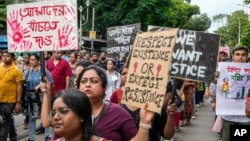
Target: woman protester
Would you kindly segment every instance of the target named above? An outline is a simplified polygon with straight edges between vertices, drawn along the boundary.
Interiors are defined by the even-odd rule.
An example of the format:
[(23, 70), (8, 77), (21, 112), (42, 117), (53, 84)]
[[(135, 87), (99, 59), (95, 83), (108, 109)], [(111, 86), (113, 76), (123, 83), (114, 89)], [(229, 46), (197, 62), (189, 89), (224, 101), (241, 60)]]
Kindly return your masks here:
[(108, 101), (109, 101), (111, 96), (113, 92), (114, 91), (120, 87), (120, 81), (121, 83), (120, 77), (120, 73), (115, 70), (116, 63), (115, 60), (111, 59), (108, 59), (107, 62), (107, 70), (106, 72), (108, 84), (107, 82), (107, 88), (105, 94), (106, 94), (105, 96), (105, 100)]
[[(159, 140), (161, 136), (169, 140), (174, 136), (175, 130), (174, 119), (174, 115), (176, 111), (177, 107), (176, 108), (176, 103), (171, 104), (170, 102), (171, 94), (171, 86), (169, 82), (163, 103), (163, 107), (161, 112), (161, 116), (160, 114), (155, 114), (153, 121), (152, 127), (150, 130), (150, 135), (149, 133), (150, 140), (154, 141)], [(123, 67), (121, 70), (121, 87), (113, 92), (113, 93), (111, 97), (110, 102), (121, 104), (121, 101), (128, 72), (128, 68)], [(136, 107), (128, 105), (123, 105), (122, 103), (122, 107), (128, 111), (131, 115), (136, 123), (137, 127), (139, 127), (140, 119), (139, 117), (140, 109)]]
[(61, 91), (58, 93), (58, 97), (54, 101), (52, 110), (50, 113), (49, 117), (51, 121), (54, 132), (57, 135), (61, 137), (57, 139), (55, 140), (57, 141), (107, 141), (107, 140), (98, 136), (97, 135), (94, 130), (92, 124), (91, 117), (92, 109), (91, 111), (91, 106), (89, 100), (87, 96), (81, 92), (79, 90), (70, 88), (71, 89), (69, 89), (65, 91)]
[[(29, 141), (33, 141), (35, 140), (36, 124), (36, 119), (40, 118), (40, 114), (41, 104), (42, 94), (39, 88), (40, 81), (40, 77), (42, 73), (40, 63), (39, 65), (40, 56), (39, 56), (36, 54), (31, 54), (29, 60), (31, 68), (30, 68), (26, 74), (25, 79), (26, 77), (26, 98), (28, 102), (28, 108), (29, 118), (28, 131), (29, 129), (28, 139)], [(49, 140), (51, 137), (51, 129), (49, 128), (45, 128), (45, 136), (46, 140)], [(50, 83), (54, 83), (53, 79), (51, 75), (48, 70), (44, 70), (46, 71), (46, 75)], [(36, 105), (38, 106), (33, 106)]]
[[(149, 129), (151, 128), (151, 121), (154, 115), (154, 113), (146, 110), (147, 103), (145, 104), (140, 113), (140, 118), (141, 118), (139, 126), (139, 130), (137, 130), (135, 123), (131, 116), (120, 106), (116, 104), (112, 103), (106, 103), (103, 99), (105, 95), (105, 91), (107, 84), (107, 77), (103, 69), (95, 65), (91, 65), (83, 70), (79, 75), (77, 81), (77, 88), (82, 92), (89, 98), (92, 109), (92, 115), (92, 125), (96, 132), (102, 137), (106, 138), (110, 140), (119, 141), (126, 141), (131, 140), (140, 141), (144, 141), (148, 140)], [(48, 101), (48, 94), (44, 98), (42, 110), (42, 115), (41, 119), (44, 126), (48, 126), (51, 124), (48, 120), (47, 116), (49, 112)]]
[[(72, 71), (72, 74), (74, 74), (75, 69), (77, 62), (77, 52), (71, 52), (69, 58), (69, 64)], [(70, 88), (74, 88), (74, 76), (72, 76), (74, 75), (70, 76), (70, 81), (69, 86)]]

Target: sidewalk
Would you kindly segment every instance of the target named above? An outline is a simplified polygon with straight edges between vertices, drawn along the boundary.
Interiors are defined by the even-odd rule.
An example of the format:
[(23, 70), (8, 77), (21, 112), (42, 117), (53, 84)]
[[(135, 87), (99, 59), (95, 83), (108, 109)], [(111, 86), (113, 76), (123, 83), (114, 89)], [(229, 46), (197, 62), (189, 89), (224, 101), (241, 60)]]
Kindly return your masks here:
[(212, 111), (210, 103), (211, 99), (207, 99), (209, 100), (205, 100), (204, 104), (205, 105), (198, 108), (196, 108), (197, 112), (197, 118), (195, 119), (191, 119), (191, 124), (188, 126), (180, 127), (181, 129), (181, 131), (175, 133), (174, 141), (218, 141), (219, 137), (218, 136), (215, 132), (212, 131), (212, 129), (215, 119), (215, 112)]
[[(18, 140), (19, 141), (27, 141), (28, 133), (28, 129), (24, 129), (23, 126), (24, 128), (23, 124), (15, 125), (17, 126), (16, 130), (17, 128)], [(42, 134), (37, 134), (35, 135), (36, 139), (36, 141), (44, 141), (44, 133), (40, 133)], [(36, 128), (40, 127), (40, 120), (39, 118), (36, 122)], [(17, 118), (23, 118), (24, 120), (24, 117), (20, 116)]]

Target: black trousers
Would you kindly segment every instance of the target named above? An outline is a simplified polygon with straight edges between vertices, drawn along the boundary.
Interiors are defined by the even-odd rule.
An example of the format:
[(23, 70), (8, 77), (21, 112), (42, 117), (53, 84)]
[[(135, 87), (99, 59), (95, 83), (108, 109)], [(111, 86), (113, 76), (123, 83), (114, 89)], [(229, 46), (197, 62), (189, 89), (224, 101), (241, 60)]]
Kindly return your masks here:
[(0, 141), (7, 141), (8, 135), (11, 128), (11, 123), (13, 119), (12, 118), (12, 114), (15, 104), (16, 103), (0, 103), (0, 115), (2, 118), (1, 128), (0, 133)]

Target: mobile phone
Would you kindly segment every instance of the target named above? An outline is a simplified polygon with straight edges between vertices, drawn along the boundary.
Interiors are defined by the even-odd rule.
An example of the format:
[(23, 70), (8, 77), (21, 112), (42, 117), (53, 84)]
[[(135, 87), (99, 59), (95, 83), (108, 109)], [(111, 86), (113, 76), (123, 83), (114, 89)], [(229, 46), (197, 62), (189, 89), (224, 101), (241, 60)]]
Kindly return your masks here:
[(173, 78), (171, 82), (172, 84), (171, 97), (171, 104), (175, 102), (176, 100), (176, 93), (177, 95), (176, 90), (176, 80), (174, 79)]

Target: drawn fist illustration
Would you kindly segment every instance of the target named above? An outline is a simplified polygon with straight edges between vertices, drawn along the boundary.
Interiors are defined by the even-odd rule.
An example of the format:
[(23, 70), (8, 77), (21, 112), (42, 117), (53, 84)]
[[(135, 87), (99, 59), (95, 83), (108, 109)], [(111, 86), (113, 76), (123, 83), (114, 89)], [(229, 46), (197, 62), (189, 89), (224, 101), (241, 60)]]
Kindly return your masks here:
[(159, 74), (162, 68), (162, 65), (160, 64), (158, 64), (157, 68), (157, 72), (156, 76), (159, 76)]
[(134, 65), (134, 74), (136, 71), (138, 66), (138, 62), (135, 62)]

